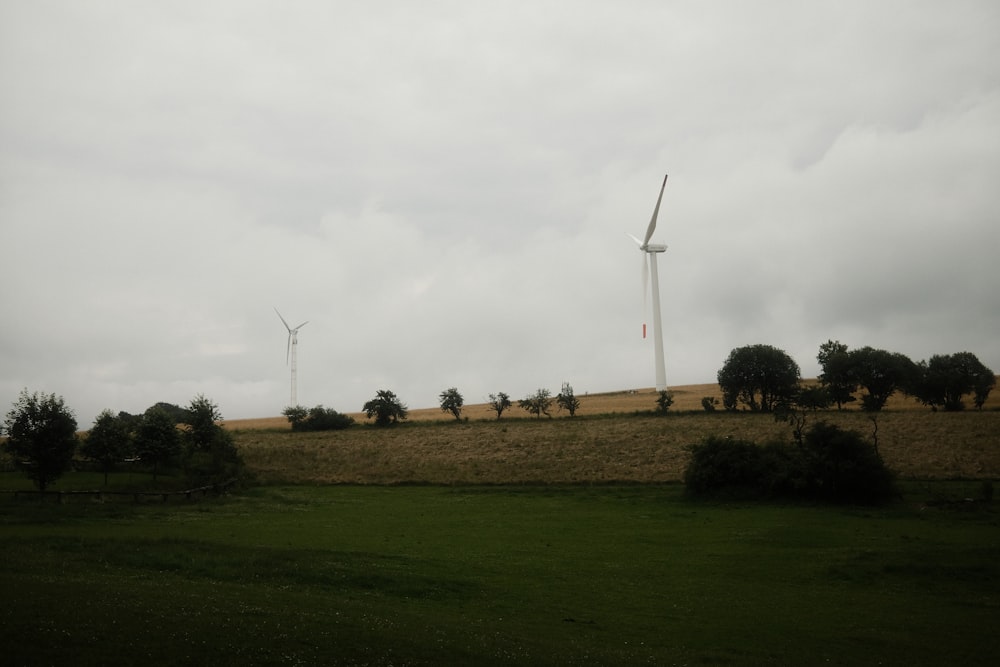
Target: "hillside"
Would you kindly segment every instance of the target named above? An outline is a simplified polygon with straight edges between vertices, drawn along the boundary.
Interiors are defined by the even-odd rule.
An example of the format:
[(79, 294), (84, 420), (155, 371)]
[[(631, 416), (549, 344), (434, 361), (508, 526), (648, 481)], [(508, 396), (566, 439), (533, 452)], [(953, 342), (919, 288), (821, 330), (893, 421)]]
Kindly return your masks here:
[[(439, 484), (657, 483), (681, 481), (689, 455), (688, 446), (712, 434), (761, 442), (792, 439), (789, 426), (768, 414), (708, 412), (701, 410), (701, 398), (718, 391), (716, 384), (675, 388), (676, 404), (668, 416), (652, 416), (656, 393), (652, 390), (581, 395), (581, 408), (575, 420), (556, 413), (553, 419), (531, 417), (517, 407), (499, 421), (484, 405), (466, 406), (467, 420), (458, 421), (433, 408), (412, 411), (410, 420), (390, 429), (371, 426), (358, 414), (360, 425), (342, 432), (292, 433), (283, 417), (228, 422), (250, 471), (263, 483), (374, 484), (426, 483)], [(987, 410), (956, 413), (934, 412), (909, 400), (898, 399), (877, 416), (878, 449), (890, 468), (905, 478), (935, 479), (958, 478), (991, 480), (1000, 478), (1000, 412), (994, 399)], [(871, 416), (854, 409), (819, 413), (810, 417), (810, 422), (823, 419), (870, 437), (876, 434)]]
[[(637, 389), (577, 395), (581, 402), (577, 416), (588, 416), (614, 414), (631, 414), (655, 409), (657, 393), (653, 388)], [(710, 396), (717, 398), (721, 405), (722, 395), (717, 383), (680, 386), (671, 388), (675, 400), (670, 412), (702, 411), (701, 399)], [(253, 419), (230, 420), (225, 423), (227, 427), (234, 429), (259, 429), (290, 428), (285, 417), (276, 416)], [(452, 418), (435, 406), (411, 409), (407, 420), (413, 422), (448, 420)], [(928, 408), (909, 398), (897, 393), (888, 401), (886, 411), (911, 411), (930, 412)], [(465, 405), (462, 415), (470, 421), (495, 419), (496, 415), (486, 403)], [(527, 413), (517, 407), (517, 400), (522, 397), (511, 397), (513, 408), (504, 414), (504, 419), (526, 417)], [(991, 393), (984, 410), (1000, 410), (1000, 389)], [(362, 412), (351, 412), (351, 416), (360, 423), (368, 421)], [(558, 418), (566, 416), (553, 408), (553, 416)], [(811, 378), (805, 383), (816, 383)]]

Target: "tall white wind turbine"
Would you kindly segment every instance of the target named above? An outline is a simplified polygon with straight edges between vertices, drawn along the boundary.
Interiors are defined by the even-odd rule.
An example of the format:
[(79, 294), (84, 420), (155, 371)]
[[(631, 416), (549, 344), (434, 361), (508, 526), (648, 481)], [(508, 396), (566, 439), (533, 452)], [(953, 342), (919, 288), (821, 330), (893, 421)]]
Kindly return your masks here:
[[(655, 230), (660, 206), (667, 179), (665, 174), (658, 198), (643, 241), (630, 234), (629, 235), (637, 244), (644, 255), (642, 277), (644, 303), (648, 283), (652, 283), (653, 319), (653, 331), (656, 391), (663, 391), (667, 389), (664, 359), (657, 264), (657, 255), (666, 251), (667, 245), (649, 243)], [(643, 327), (643, 337), (646, 338), (646, 326), (644, 322)]]
[(288, 341), (286, 351), (286, 364), (290, 364), (291, 374), (291, 389), (290, 406), (297, 406), (297, 334), (299, 330), (308, 323), (308, 321), (301, 324), (294, 328), (290, 327), (275, 307), (275, 311), (288, 331)]

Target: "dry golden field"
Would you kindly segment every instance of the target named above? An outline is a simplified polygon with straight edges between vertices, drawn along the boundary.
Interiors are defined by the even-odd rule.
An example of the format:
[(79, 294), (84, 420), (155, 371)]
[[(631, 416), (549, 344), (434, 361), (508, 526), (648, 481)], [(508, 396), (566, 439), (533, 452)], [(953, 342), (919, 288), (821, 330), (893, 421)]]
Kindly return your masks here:
[[(498, 422), (486, 405), (466, 406), (460, 422), (436, 408), (412, 410), (408, 422), (387, 429), (368, 426), (362, 414), (353, 415), (362, 426), (335, 432), (291, 433), (284, 418), (227, 421), (249, 468), (261, 482), (390, 484), (407, 483), (456, 484), (679, 482), (688, 458), (687, 446), (711, 434), (762, 441), (791, 438), (790, 428), (769, 415), (702, 411), (701, 397), (719, 394), (718, 385), (710, 384), (674, 388), (675, 401), (670, 414), (661, 417), (645, 414), (655, 407), (655, 390), (581, 395), (581, 406), (575, 419), (554, 411), (553, 418), (535, 418), (515, 407)], [(879, 450), (889, 467), (905, 478), (1000, 479), (1000, 399), (993, 396), (984, 410), (955, 413), (933, 412), (909, 399), (895, 398), (877, 418)], [(823, 412), (809, 419), (822, 419), (871, 436), (874, 425), (869, 415), (855, 409)]]

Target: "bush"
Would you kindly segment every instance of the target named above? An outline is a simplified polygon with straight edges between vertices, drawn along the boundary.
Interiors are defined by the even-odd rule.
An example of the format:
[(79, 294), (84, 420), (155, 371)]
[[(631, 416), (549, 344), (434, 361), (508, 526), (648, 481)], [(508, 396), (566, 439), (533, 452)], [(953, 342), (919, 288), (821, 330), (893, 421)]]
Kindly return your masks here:
[(764, 458), (762, 449), (750, 441), (710, 436), (702, 444), (691, 446), (692, 458), (683, 475), (687, 494), (696, 497), (756, 498), (761, 496), (761, 481), (764, 476)]
[(321, 404), (307, 410), (301, 406), (293, 406), (286, 408), (283, 413), (290, 423), (292, 430), (297, 432), (308, 431), (341, 430), (348, 428), (355, 423), (353, 418), (330, 408), (324, 408)]
[(660, 390), (656, 399), (657, 407), (657, 414), (666, 414), (673, 403), (673, 393), (667, 390)]
[(805, 436), (802, 447), (776, 443), (759, 446), (750, 441), (713, 437), (691, 447), (692, 457), (684, 476), (687, 494), (692, 497), (738, 499), (799, 499), (872, 505), (886, 502), (893, 497), (892, 475), (874, 449), (858, 434), (820, 421)]
[(878, 504), (889, 500), (893, 495), (892, 475), (874, 449), (861, 435), (853, 431), (844, 430), (824, 422), (817, 422), (806, 435), (803, 445), (810, 495), (818, 499), (836, 502), (864, 504)]

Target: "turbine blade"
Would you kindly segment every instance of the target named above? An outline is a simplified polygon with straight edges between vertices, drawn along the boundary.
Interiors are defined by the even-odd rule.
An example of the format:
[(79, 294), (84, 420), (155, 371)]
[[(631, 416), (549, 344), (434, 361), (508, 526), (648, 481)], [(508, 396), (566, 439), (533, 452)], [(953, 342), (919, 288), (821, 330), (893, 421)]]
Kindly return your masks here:
[(649, 242), (654, 232), (656, 226), (658, 214), (663, 194), (667, 180), (667, 175), (665, 175), (657, 201), (649, 224), (647, 229), (643, 246), (648, 245)]
[(629, 233), (625, 234), (630, 237), (640, 248), (641, 250), (642, 246), (642, 241), (635, 236)]
[(282, 316), (281, 315), (279, 311), (274, 307), (275, 312), (276, 312), (286, 328), (290, 331), (291, 330), (289, 326)]
[(306, 321), (294, 328), (294, 332), (295, 330), (296, 332), (301, 328), (307, 324), (308, 324), (308, 321)]
[(286, 365), (288, 365), (290, 361), (290, 353), (292, 341), (292, 335), (289, 331), (289, 336), (287, 341), (286, 352)]

